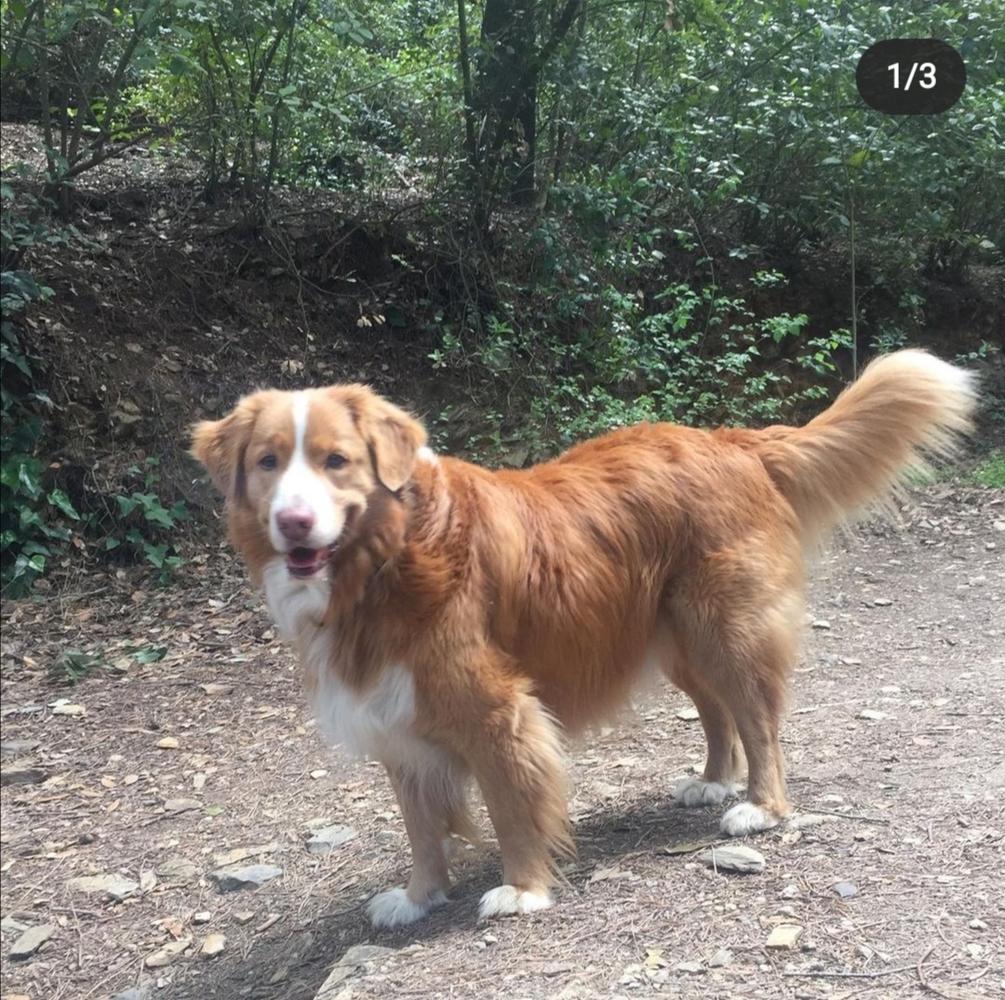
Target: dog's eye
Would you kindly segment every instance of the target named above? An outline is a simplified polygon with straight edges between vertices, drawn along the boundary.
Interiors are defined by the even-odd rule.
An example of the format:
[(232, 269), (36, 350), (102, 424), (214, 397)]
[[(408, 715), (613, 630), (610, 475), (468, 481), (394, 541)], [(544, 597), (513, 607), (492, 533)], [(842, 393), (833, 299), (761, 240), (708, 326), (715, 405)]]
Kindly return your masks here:
[(346, 457), (338, 453), (332, 453), (327, 456), (325, 463), (325, 467), (328, 469), (338, 469), (344, 466), (348, 461)]
[(277, 459), (275, 455), (271, 454), (267, 454), (260, 459), (258, 465), (264, 470), (274, 470), (277, 466)]

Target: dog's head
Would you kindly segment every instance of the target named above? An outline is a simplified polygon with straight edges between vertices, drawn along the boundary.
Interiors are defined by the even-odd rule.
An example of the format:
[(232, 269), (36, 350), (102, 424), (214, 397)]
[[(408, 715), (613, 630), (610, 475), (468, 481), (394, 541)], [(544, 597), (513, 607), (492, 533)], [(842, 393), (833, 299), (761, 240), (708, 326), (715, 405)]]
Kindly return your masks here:
[(307, 580), (323, 572), (329, 558), (370, 505), (400, 490), (409, 480), (426, 435), (421, 424), (362, 385), (347, 385), (293, 392), (265, 390), (244, 397), (230, 414), (219, 420), (197, 423), (193, 429), (192, 455), (206, 467), (214, 483), (226, 496), (232, 517), (240, 520), (242, 536), (249, 532), (258, 536), (249, 540), (259, 552), (267, 547), (285, 558), (290, 575)]

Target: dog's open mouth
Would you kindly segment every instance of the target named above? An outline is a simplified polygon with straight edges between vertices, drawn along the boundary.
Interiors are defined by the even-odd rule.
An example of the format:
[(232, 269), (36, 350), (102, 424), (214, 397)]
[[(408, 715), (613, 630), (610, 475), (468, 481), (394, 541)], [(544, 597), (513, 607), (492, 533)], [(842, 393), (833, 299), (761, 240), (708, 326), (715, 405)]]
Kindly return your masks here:
[(337, 546), (337, 542), (331, 545), (320, 549), (302, 547), (298, 547), (286, 553), (286, 562), (289, 573), (293, 576), (304, 579), (312, 577), (321, 572), (326, 566), (331, 555)]

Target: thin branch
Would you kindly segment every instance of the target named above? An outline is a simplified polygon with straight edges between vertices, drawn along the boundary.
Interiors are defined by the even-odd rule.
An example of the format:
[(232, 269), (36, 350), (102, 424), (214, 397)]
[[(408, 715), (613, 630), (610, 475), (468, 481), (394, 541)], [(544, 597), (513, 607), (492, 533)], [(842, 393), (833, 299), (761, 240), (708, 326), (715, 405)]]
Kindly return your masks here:
[(159, 0), (152, 0), (144, 8), (139, 17), (134, 17), (133, 33), (127, 46), (120, 57), (113, 74), (109, 97), (101, 127), (104, 133), (108, 133), (114, 112), (121, 97), (125, 75), (136, 49), (139, 45), (143, 38), (146, 26), (143, 22), (148, 13), (156, 10), (160, 5)]
[(638, 87), (641, 79), (642, 56), (645, 27), (648, 15), (648, 0), (643, 0), (640, 17), (636, 41), (636, 57), (632, 75), (632, 87)]
[[(272, 114), (269, 158), (264, 186), (263, 199), (267, 199), (273, 184), (278, 150), (280, 117), (282, 112), (282, 102), (277, 100)], [(293, 56), (295, 31), (299, 17), (295, 3), (291, 8), (289, 32), (280, 82), (280, 89), (285, 88), (288, 84)]]
[(809, 812), (833, 816), (844, 819), (853, 820), (882, 825), (890, 825), (890, 820), (880, 817), (873, 817), (860, 814), (841, 812), (824, 808), (812, 808)]
[[(251, 83), (250, 96), (252, 100), (258, 96), (262, 88), (279, 46), (285, 34), (285, 30), (279, 27), (266, 52), (256, 80), (254, 71), (251, 72)], [(298, 16), (299, 8), (292, 8), (291, 16)]]
[(39, 17), (42, 41), (40, 55), (39, 88), (40, 103), (42, 112), (43, 133), (48, 177), (51, 181), (55, 174), (55, 164), (52, 147), (52, 125), (49, 62), (49, 51), (46, 42), (46, 28), (45, 7), (43, 2)]
[(77, 156), (86, 118), (85, 109), (88, 114), (92, 113), (92, 101), (91, 86), (97, 78), (101, 57), (108, 43), (116, 7), (116, 0), (110, 0), (98, 19), (101, 25), (101, 29), (94, 29), (94, 39), (91, 45), (91, 55), (82, 72), (78, 71), (68, 45), (64, 51), (64, 55), (76, 78), (77, 88), (77, 111), (68, 148), (65, 154), (68, 163), (72, 164)]
[(212, 24), (208, 22), (207, 27), (209, 36), (215, 52), (220, 62), (227, 83), (233, 109), (236, 115), (240, 113), (240, 103), (238, 99), (236, 87), (229, 63), (214, 29)]
[(462, 82), (464, 120), (466, 148), (469, 161), (473, 168), (477, 170), (478, 156), (474, 125), (474, 113), (466, 9), (466, 0), (457, 0), (459, 53)]
[(88, 148), (94, 152), (86, 159), (82, 159), (71, 166), (66, 175), (67, 179), (77, 176), (107, 160), (116, 158), (137, 145), (158, 134), (158, 130), (151, 129), (136, 136), (121, 145), (113, 146), (108, 145), (104, 139)]
[(891, 969), (868, 972), (838, 971), (818, 971), (810, 970), (798, 972), (794, 971), (785, 971), (781, 974), (786, 977), (797, 978), (828, 978), (851, 979), (875, 979), (916, 970), (916, 965), (904, 965)]

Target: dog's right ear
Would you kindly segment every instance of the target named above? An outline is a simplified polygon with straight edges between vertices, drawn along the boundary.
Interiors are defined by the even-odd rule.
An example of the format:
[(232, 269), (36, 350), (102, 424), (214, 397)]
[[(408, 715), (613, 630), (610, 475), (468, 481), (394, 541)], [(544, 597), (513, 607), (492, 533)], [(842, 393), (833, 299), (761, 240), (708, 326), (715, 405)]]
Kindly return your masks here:
[(206, 468), (215, 487), (229, 499), (242, 499), (244, 495), (244, 456), (256, 419), (261, 408), (260, 393), (242, 398), (232, 412), (220, 420), (198, 422), (192, 426), (190, 454)]

